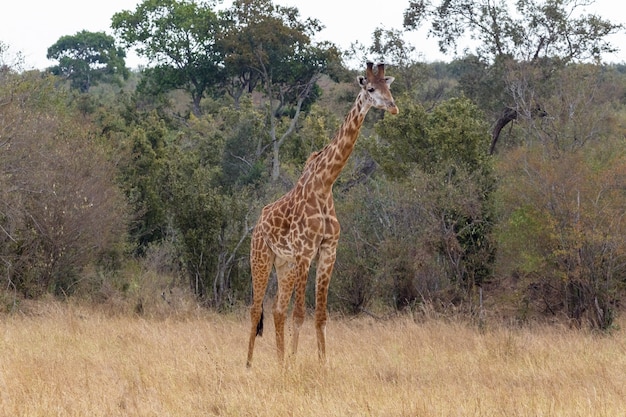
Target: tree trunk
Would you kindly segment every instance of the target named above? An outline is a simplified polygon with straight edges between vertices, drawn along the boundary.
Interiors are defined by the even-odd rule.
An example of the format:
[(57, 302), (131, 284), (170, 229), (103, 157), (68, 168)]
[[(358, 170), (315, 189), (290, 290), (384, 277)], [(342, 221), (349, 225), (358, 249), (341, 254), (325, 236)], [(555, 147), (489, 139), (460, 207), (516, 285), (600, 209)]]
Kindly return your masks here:
[(201, 102), (202, 95), (193, 94), (192, 100), (193, 98), (192, 109), (193, 114), (197, 117), (201, 117), (200, 100)]
[[(514, 120), (518, 118), (519, 114), (518, 110), (511, 107), (506, 107), (502, 113), (500, 117), (495, 124), (492, 133), (492, 138), (490, 147), (489, 152), (490, 155), (494, 154), (497, 141), (498, 141), (501, 131), (505, 126)], [(540, 118), (545, 117), (549, 114), (538, 104), (535, 104), (530, 110), (530, 118)]]
[(490, 147), (489, 152), (490, 155), (494, 155), (496, 144), (499, 138), (501, 130), (509, 123), (517, 118), (518, 114), (517, 110), (510, 107), (506, 107), (500, 117), (497, 121), (493, 129), (492, 134), (492, 138)]

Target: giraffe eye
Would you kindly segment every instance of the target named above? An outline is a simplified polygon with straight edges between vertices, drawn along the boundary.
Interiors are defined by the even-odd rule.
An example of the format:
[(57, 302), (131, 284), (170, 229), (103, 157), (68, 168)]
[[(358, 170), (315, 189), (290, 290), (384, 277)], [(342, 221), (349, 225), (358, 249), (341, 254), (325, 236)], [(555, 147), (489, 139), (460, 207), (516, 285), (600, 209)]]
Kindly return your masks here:
[(375, 88), (374, 87), (370, 87), (366, 89), (368, 90), (367, 91), (371, 93), (375, 91)]

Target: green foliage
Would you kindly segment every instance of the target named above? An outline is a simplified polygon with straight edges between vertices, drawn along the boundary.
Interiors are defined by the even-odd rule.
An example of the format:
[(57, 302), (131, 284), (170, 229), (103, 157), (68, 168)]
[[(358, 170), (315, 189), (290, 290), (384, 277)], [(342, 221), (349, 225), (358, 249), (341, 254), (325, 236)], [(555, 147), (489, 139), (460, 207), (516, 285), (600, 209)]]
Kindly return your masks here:
[[(513, 209), (507, 222), (501, 223), (498, 228), (498, 245), (499, 249), (502, 254), (511, 254), (515, 253), (515, 256), (510, 258), (510, 267), (524, 275), (529, 275), (539, 273), (546, 265), (547, 260), (546, 255), (546, 245), (550, 245), (551, 241), (550, 226), (546, 220), (546, 218), (531, 205), (519, 205)], [(535, 242), (530, 246), (528, 242)]]
[(112, 19), (112, 27), (128, 47), (135, 46), (138, 54), (147, 58), (155, 66), (146, 72), (146, 77), (152, 81), (152, 87), (163, 91), (181, 87), (191, 95), (193, 103), (193, 110), (196, 115), (200, 115), (200, 101), (208, 90), (219, 83), (221, 75), (220, 64), (222, 64), (221, 55), (216, 43), (216, 39), (220, 30), (217, 15), (212, 9), (214, 2), (198, 2), (183, 0), (145, 0), (139, 4), (134, 12), (124, 11), (115, 14)]
[(477, 103), (493, 121), (492, 142), (490, 153), (494, 152), (502, 129), (514, 120), (527, 119), (540, 119), (552, 113), (545, 103), (551, 96), (549, 88), (552, 83), (559, 80), (562, 72), (573, 62), (601, 62), (601, 57), (616, 50), (609, 40), (609, 36), (621, 30), (624, 26), (588, 13), (583, 8), (594, 1), (581, 3), (576, 0), (523, 0), (514, 2), (483, 0), (471, 2), (460, 0), (446, 0), (431, 4), (420, 0), (410, 2), (405, 14), (404, 27), (410, 30), (415, 29), (427, 22), (431, 24), (430, 33), (439, 39), (439, 47), (442, 52), (457, 51), (458, 42), (468, 35), (474, 40), (471, 53), (460, 60), (460, 68), (465, 72), (459, 83), (463, 92)]
[(423, 84), (427, 82), (429, 75), (428, 65), (420, 61), (415, 46), (405, 40), (405, 33), (397, 29), (390, 29), (376, 28), (372, 35), (372, 44), (368, 47), (358, 42), (351, 44), (351, 49), (347, 54), (352, 61), (361, 64), (370, 60), (378, 62), (387, 62), (393, 64), (394, 84), (394, 96), (399, 97), (404, 94), (412, 95), (424, 89)]
[[(529, 143), (538, 142), (558, 152), (570, 152), (598, 141), (605, 140), (613, 127), (612, 123), (615, 106), (624, 94), (624, 85), (617, 80), (615, 72), (595, 65), (583, 64), (574, 66), (569, 66), (557, 71), (558, 77), (554, 77), (540, 88), (532, 88), (521, 81), (514, 82), (521, 103), (528, 103), (524, 106), (519, 106), (522, 117), (516, 128), (517, 141)], [(541, 118), (533, 117), (532, 96), (538, 93), (542, 96), (541, 106), (548, 115)], [(541, 78), (541, 72), (529, 76), (530, 70), (519, 66), (512, 78), (519, 80)]]
[(482, 115), (476, 106), (466, 99), (456, 98), (441, 103), (429, 113), (419, 104), (402, 99), (398, 101), (403, 110), (403, 117), (382, 119), (376, 126), (376, 131), (384, 142), (370, 147), (386, 174), (399, 179), (404, 178), (415, 168), (431, 173), (442, 170), (452, 170), (456, 167), (479, 172), (483, 175), (488, 174), (489, 159), (485, 152), (488, 146), (487, 128)]
[(312, 45), (311, 38), (321, 27), (318, 21), (310, 19), (301, 22), (297, 8), (276, 6), (269, 1), (236, 1), (231, 8), (217, 14), (211, 9), (215, 4), (172, 0), (145, 0), (134, 12), (124, 11), (114, 15), (112, 26), (128, 46), (137, 46), (138, 53), (145, 56), (156, 65), (144, 71), (144, 78), (140, 86), (141, 92), (159, 96), (176, 88), (181, 88), (191, 94), (194, 114), (199, 117), (202, 111), (200, 103), (209, 91), (217, 94), (225, 91), (234, 99), (235, 107), (239, 107), (243, 94), (259, 89), (268, 101), (268, 135), (259, 135), (270, 140), (258, 147), (253, 171), (259, 172), (260, 152), (265, 150), (268, 143), (272, 146), (273, 179), (277, 179), (279, 172), (278, 150), (294, 132), (300, 113), (308, 108), (322, 92), (316, 84), (323, 71), (340, 61), (339, 51), (331, 44)]
[(241, 258), (240, 249), (249, 232), (247, 224), (248, 203), (240, 186), (239, 196), (225, 194), (220, 187), (222, 175), (220, 167), (221, 157), (224, 153), (224, 142), (220, 135), (204, 134), (201, 126), (206, 126), (203, 120), (192, 120), (188, 131), (182, 131), (176, 142), (170, 145), (162, 186), (168, 198), (165, 202), (167, 210), (173, 221), (174, 235), (179, 245), (191, 287), (195, 294), (214, 307), (222, 307), (233, 302), (232, 286), (241, 287), (241, 283), (231, 281), (236, 276)]
[(171, 199), (169, 207), (180, 242), (181, 251), (188, 271), (191, 287), (199, 297), (207, 297), (211, 292), (210, 282), (217, 269), (217, 258), (220, 230), (226, 214), (221, 197), (217, 189), (213, 188), (208, 180), (214, 175), (209, 167), (196, 167), (189, 155), (179, 155), (177, 159), (172, 159), (168, 165), (167, 186)]
[[(311, 37), (322, 28), (317, 20), (300, 21), (297, 8), (276, 6), (269, 0), (256, 1), (238, 0), (223, 14), (224, 35), (221, 42), (225, 55), (226, 70), (233, 79), (230, 92), (237, 101), (242, 91), (254, 89), (258, 84), (270, 82), (276, 85), (275, 89), (288, 88), (287, 95), (297, 95), (298, 85), (306, 82), (325, 65), (325, 58), (316, 56), (320, 51), (311, 46)], [(294, 97), (286, 98), (287, 102), (294, 102)], [(269, 95), (275, 95), (274, 91), (265, 91)], [(265, 84), (264, 89), (273, 88)]]
[(322, 149), (330, 140), (334, 135), (340, 125), (339, 118), (316, 103), (312, 107), (303, 121), (300, 128), (292, 141), (285, 143), (282, 152), (284, 164), (292, 163), (299, 169), (301, 169), (312, 152)]
[(448, 100), (435, 107), (428, 117), (427, 133), (428, 139), (435, 151), (431, 156), (432, 160), (427, 162), (421, 162), (428, 172), (428, 163), (441, 166), (450, 165), (462, 166), (472, 172), (476, 171), (486, 174), (480, 171), (489, 167), (489, 158), (485, 152), (487, 141), (486, 131), (487, 127), (482, 114), (476, 106), (468, 100), (461, 98)]
[(382, 137), (379, 142), (371, 143), (371, 141), (366, 142), (367, 147), (386, 174), (395, 179), (406, 178), (415, 165), (430, 159), (430, 149), (426, 132), (427, 113), (422, 106), (401, 98), (397, 102), (402, 108), (403, 116), (392, 122), (382, 120), (377, 127), (377, 132)]
[(167, 229), (167, 212), (163, 202), (162, 179), (166, 153), (165, 143), (168, 132), (164, 122), (153, 112), (145, 116), (141, 126), (133, 126), (128, 129), (128, 136), (121, 145), (123, 150), (119, 166), (121, 183), (135, 214), (130, 230), (131, 238), (137, 245), (136, 249), (137, 253), (143, 253), (151, 243), (156, 242), (164, 237)]
[(452, 60), (448, 67), (450, 74), (458, 83), (457, 90), (461, 92), (466, 97), (471, 100), (486, 114), (497, 117), (502, 110), (503, 103), (513, 103), (515, 102), (507, 90), (506, 79), (506, 74), (504, 66), (500, 61), (494, 65), (490, 65), (484, 60), (475, 55), (467, 55), (460, 58)]
[[(233, 302), (233, 292), (248, 288), (235, 278), (240, 274), (241, 248), (248, 235), (246, 221), (248, 201), (245, 197), (246, 178), (252, 174), (248, 172), (235, 178), (226, 178), (222, 169), (229, 151), (242, 151), (234, 145), (229, 145), (230, 141), (254, 139), (247, 135), (259, 122), (254, 111), (223, 108), (215, 115), (207, 115), (197, 118), (192, 114), (185, 124), (173, 130), (154, 110), (142, 116), (140, 125), (131, 124), (120, 163), (121, 178), (129, 200), (133, 205), (136, 217), (130, 229), (133, 240), (137, 246), (137, 254), (143, 256), (161, 245), (173, 245), (182, 264), (190, 288), (194, 294), (209, 305), (220, 308)], [(238, 190), (241, 198), (235, 198), (224, 190)]]
[(383, 119), (375, 127), (382, 139), (376, 144), (370, 144), (369, 148), (384, 170), (390, 177), (400, 181), (412, 181), (418, 171), (427, 176), (422, 205), (435, 225), (437, 243), (431, 243), (431, 247), (435, 247), (437, 255), (445, 258), (449, 281), (470, 288), (490, 277), (495, 249), (491, 241), (492, 215), (491, 197), (495, 184), (490, 158), (486, 155), (487, 139), (485, 123), (480, 112), (468, 99), (459, 98), (445, 101), (428, 113), (419, 105), (408, 102), (401, 103), (404, 117)]
[(234, 191), (246, 186), (253, 186), (258, 187), (262, 182), (267, 181), (266, 161), (261, 157), (261, 146), (268, 141), (268, 133), (266, 129), (265, 117), (257, 110), (252, 107), (251, 102), (247, 100), (239, 109), (223, 107), (215, 117), (219, 122), (219, 134), (223, 137), (224, 149), (219, 162), (221, 166), (221, 184), (228, 189)]
[(228, 91), (237, 104), (243, 92), (258, 88), (267, 99), (268, 127), (272, 156), (272, 180), (277, 181), (280, 173), (279, 151), (287, 139), (293, 136), (301, 112), (307, 109), (318, 96), (321, 91), (315, 85), (325, 70), (340, 61), (340, 53), (334, 45), (327, 43), (313, 45), (310, 38), (321, 29), (320, 23), (315, 19), (300, 20), (298, 9), (291, 7), (274, 6), (270, 0), (257, 1), (239, 0), (233, 3), (233, 7), (224, 13), (223, 18), (225, 33), (222, 44), (225, 55), (224, 65), (229, 77)]
[(57, 42), (48, 48), (47, 59), (59, 60), (59, 64), (50, 68), (51, 72), (70, 80), (72, 87), (84, 92), (89, 91), (90, 87), (103, 80), (121, 83), (120, 78), (126, 79), (129, 74), (124, 62), (125, 54), (123, 49), (116, 47), (114, 38), (102, 32), (89, 32), (84, 30), (73, 35), (62, 36)]

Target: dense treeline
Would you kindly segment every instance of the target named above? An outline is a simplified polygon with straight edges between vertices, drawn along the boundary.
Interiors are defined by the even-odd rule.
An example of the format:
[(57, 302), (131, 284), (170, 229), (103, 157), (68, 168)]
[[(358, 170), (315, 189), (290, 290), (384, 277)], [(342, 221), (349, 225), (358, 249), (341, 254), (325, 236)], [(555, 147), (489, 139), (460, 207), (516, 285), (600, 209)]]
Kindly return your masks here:
[[(348, 68), (334, 44), (311, 41), (321, 22), (300, 19), (297, 9), (275, 6), (269, 1), (237, 0), (230, 9), (217, 11), (212, 4), (172, 0), (144, 0), (135, 11), (120, 11), (111, 19), (118, 41), (149, 59), (149, 67), (130, 73), (123, 64), (125, 53), (112, 36), (82, 32), (61, 38), (48, 52), (60, 63), (48, 71), (24, 71), (2, 59), (7, 45), (0, 45), (0, 254), (0, 276), (5, 307), (10, 308), (22, 297), (81, 295), (99, 302), (113, 296), (135, 299), (139, 312), (147, 300), (167, 299), (174, 289), (184, 289), (208, 306), (223, 310), (248, 303), (250, 296), (249, 237), (260, 208), (292, 187), (309, 154), (323, 146), (333, 135), (357, 93), (353, 80), (361, 72)], [(622, 220), (626, 212), (625, 67), (602, 64), (598, 58), (611, 47), (599, 41), (619, 27), (597, 19), (581, 20), (569, 42), (580, 48), (560, 49), (558, 36), (542, 40), (499, 37), (497, 49), (486, 35), (480, 48), (446, 63), (420, 63), (400, 31), (375, 31), (372, 46), (355, 45), (351, 57), (365, 54), (388, 61), (400, 114), (393, 116), (371, 111), (354, 152), (335, 187), (336, 209), (343, 227), (329, 301), (330, 309), (348, 312), (424, 307), (465, 312), (477, 316), (486, 311), (522, 322), (537, 317), (561, 317), (607, 329), (613, 322), (626, 284), (626, 226)], [(405, 17), (407, 31), (426, 18), (437, 22), (436, 10), (418, 10), (412, 1)], [(518, 3), (557, 22), (568, 17), (559, 10), (534, 8), (528, 1)], [(461, 19), (466, 10), (445, 2), (467, 28), (480, 28), (479, 22)], [(452, 46), (457, 32), (441, 33), (443, 50)], [(147, 285), (136, 277), (148, 269), (158, 284)]]

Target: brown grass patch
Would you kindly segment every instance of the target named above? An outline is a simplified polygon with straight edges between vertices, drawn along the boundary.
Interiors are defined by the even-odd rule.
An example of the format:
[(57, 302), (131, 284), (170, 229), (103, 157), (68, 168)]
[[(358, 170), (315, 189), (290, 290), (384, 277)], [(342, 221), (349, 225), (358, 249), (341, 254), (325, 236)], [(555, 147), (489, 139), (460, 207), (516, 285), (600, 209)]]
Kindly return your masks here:
[(4, 415), (39, 416), (435, 416), (619, 416), (626, 410), (626, 340), (621, 329), (608, 336), (557, 327), (517, 329), (495, 328), (481, 331), (472, 326), (437, 320), (416, 322), (408, 316), (380, 322), (366, 317), (354, 319), (333, 318), (328, 325), (329, 364), (322, 366), (317, 363), (312, 319), (308, 318), (303, 329), (299, 353), (283, 368), (277, 367), (271, 319), (265, 337), (258, 339), (253, 369), (245, 368), (248, 323), (247, 314), (219, 315), (200, 310), (177, 317), (145, 318), (105, 314), (89, 308), (53, 303), (36, 314), (3, 316), (0, 321), (0, 409)]

